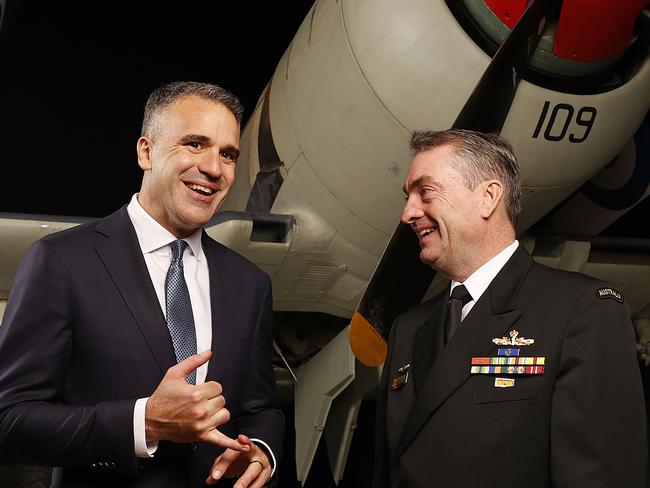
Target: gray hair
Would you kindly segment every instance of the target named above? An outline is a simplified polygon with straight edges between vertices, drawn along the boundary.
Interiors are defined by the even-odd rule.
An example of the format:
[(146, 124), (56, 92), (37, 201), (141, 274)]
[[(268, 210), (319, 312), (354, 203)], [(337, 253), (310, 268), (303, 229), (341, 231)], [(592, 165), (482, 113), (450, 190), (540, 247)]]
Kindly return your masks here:
[(413, 132), (410, 143), (410, 148), (413, 156), (437, 147), (448, 145), (453, 146), (456, 157), (454, 161), (457, 170), (461, 173), (466, 187), (473, 191), (481, 182), (491, 179), (497, 179), (504, 185), (505, 197), (505, 205), (508, 217), (514, 228), (521, 210), (521, 180), (519, 166), (511, 144), (496, 134), (488, 134), (462, 129), (452, 129), (443, 131), (418, 130)]
[(237, 97), (225, 89), (217, 85), (207, 83), (179, 81), (166, 84), (157, 88), (152, 92), (147, 101), (144, 110), (144, 114), (141, 135), (146, 135), (153, 136), (157, 129), (156, 124), (156, 117), (167, 107), (183, 97), (192, 96), (196, 96), (225, 106), (235, 117), (239, 126), (241, 126), (242, 116), (245, 109)]

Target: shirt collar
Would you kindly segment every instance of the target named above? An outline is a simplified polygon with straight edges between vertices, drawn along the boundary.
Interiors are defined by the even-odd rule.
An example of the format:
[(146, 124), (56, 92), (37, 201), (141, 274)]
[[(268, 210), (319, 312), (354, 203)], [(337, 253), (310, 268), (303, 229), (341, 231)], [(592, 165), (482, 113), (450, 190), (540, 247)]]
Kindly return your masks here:
[(518, 241), (516, 240), (485, 263), (473, 273), (462, 283), (452, 280), (451, 284), (450, 291), (456, 286), (463, 284), (471, 295), (473, 301), (477, 301), (485, 291), (492, 281), (514, 253), (519, 245)]
[[(136, 192), (132, 197), (130, 202), (127, 207), (128, 214), (133, 224), (143, 254), (150, 253), (167, 246), (172, 242), (178, 239), (175, 236), (161, 225), (147, 213), (138, 201)], [(202, 234), (202, 229), (199, 229), (183, 239), (187, 242), (192, 253), (198, 261), (202, 261), (203, 255), (201, 240)]]

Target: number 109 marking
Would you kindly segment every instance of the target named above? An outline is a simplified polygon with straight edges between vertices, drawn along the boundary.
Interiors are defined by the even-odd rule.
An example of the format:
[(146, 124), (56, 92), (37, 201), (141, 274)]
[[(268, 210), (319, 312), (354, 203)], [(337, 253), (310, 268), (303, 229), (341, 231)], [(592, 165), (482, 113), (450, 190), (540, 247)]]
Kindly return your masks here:
[[(550, 105), (550, 101), (545, 101), (543, 108), (536, 127), (532, 135), (533, 138), (537, 138), (542, 129), (546, 124), (543, 135), (546, 140), (553, 141), (559, 141), (564, 139), (570, 124), (571, 124), (575, 110), (572, 105), (564, 103), (560, 103), (554, 106), (548, 119), (548, 124), (546, 120)], [(573, 143), (580, 143), (586, 140), (592, 128), (597, 115), (597, 111), (595, 107), (586, 106), (579, 109), (575, 118), (575, 124), (585, 128), (580, 135), (573, 132), (569, 134), (568, 140)]]

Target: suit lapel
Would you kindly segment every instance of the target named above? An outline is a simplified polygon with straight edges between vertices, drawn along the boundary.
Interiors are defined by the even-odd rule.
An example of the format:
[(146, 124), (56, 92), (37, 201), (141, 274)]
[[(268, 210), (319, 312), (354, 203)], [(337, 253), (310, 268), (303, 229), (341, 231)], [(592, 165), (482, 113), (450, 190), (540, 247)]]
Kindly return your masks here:
[(163, 374), (176, 363), (173, 347), (164, 316), (162, 312), (133, 227), (125, 207), (100, 221), (95, 230), (105, 237), (95, 242), (95, 249), (120, 293), (149, 347), (154, 358)]
[(212, 350), (213, 354), (208, 367), (207, 380), (223, 377), (223, 372), (227, 365), (226, 359), (232, 343), (234, 329), (237, 323), (236, 316), (238, 291), (238, 280), (226, 253), (219, 243), (213, 240), (203, 231), (202, 241), (203, 249), (207, 259), (209, 271), (212, 326)]
[(396, 447), (392, 460), (395, 461), (410, 443), (427, 420), (444, 401), (466, 382), (470, 375), (470, 364), (472, 356), (488, 356), (494, 349), (493, 338), (502, 337), (521, 315), (521, 311), (515, 308), (517, 293), (522, 281), (532, 264), (532, 260), (520, 246), (492, 282), (486, 291), (474, 306), (441, 354), (436, 360), (423, 381)]

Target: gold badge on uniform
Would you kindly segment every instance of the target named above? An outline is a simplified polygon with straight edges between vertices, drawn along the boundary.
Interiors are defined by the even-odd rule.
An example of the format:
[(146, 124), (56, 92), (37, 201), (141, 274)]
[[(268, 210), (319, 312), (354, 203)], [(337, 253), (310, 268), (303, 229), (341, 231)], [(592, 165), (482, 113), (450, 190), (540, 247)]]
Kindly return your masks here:
[(498, 378), (495, 378), (494, 386), (498, 388), (504, 388), (513, 387), (515, 383), (515, 379), (513, 378), (502, 378), (496, 377)]
[(533, 344), (536, 340), (522, 337), (518, 337), (519, 333), (517, 330), (514, 329), (509, 332), (509, 337), (495, 338), (492, 339), (493, 343), (498, 345), (511, 346), (527, 346)]

